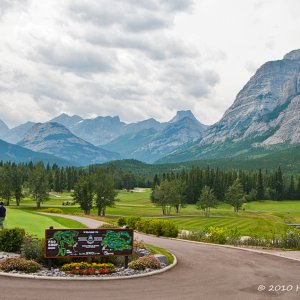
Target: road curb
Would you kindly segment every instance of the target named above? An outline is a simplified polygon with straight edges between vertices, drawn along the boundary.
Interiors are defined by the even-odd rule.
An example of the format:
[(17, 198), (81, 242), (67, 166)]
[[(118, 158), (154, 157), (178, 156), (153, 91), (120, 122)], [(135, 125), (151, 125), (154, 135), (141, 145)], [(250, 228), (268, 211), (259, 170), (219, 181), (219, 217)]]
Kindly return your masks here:
[(31, 279), (42, 280), (54, 280), (75, 281), (97, 281), (118, 280), (133, 279), (152, 276), (159, 274), (165, 273), (173, 268), (177, 265), (177, 258), (174, 254), (170, 252), (172, 254), (173, 258), (174, 259), (172, 264), (162, 269), (158, 270), (157, 270), (143, 274), (132, 275), (128, 276), (112, 277), (58, 277), (44, 276), (40, 276), (28, 274), (23, 274), (0, 272), (0, 276), (6, 277), (17, 278)]
[[(162, 237), (161, 235), (159, 238), (170, 240), (172, 240), (184, 242), (188, 243), (201, 244), (205, 245), (218, 247), (225, 248), (233, 249), (238, 250), (251, 252), (260, 254), (264, 254), (279, 257), (285, 259), (287, 259), (300, 262), (300, 258), (296, 258), (283, 256), (277, 253), (266, 252), (266, 251), (254, 249), (239, 247), (230, 245), (226, 245), (211, 243), (196, 241), (182, 239), (176, 238)], [(150, 234), (146, 234), (141, 232), (137, 232), (136, 230), (136, 233), (143, 235), (154, 237), (158, 238), (157, 236)]]

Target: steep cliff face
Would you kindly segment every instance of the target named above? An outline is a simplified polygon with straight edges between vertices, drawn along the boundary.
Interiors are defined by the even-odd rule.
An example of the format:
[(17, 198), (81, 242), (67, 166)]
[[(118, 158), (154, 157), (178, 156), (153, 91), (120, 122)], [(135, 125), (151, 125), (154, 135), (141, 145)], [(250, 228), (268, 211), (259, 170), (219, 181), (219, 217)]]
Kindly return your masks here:
[(295, 96), (300, 92), (300, 49), (287, 54), (283, 60), (268, 62), (262, 66), (239, 93), (236, 98), (233, 104), (225, 113), (222, 119), (209, 129), (206, 136), (202, 140), (200, 145), (222, 142), (230, 140), (235, 141), (251, 137), (262, 136), (275, 129), (279, 122), (274, 122), (278, 117), (282, 111), (286, 110)]
[(278, 128), (273, 135), (266, 139), (263, 143), (265, 145), (271, 145), (288, 142), (292, 144), (296, 144), (300, 142), (300, 95), (293, 97), (290, 103), (286, 109), (280, 113), (278, 117), (270, 124), (272, 128)]
[(238, 94), (233, 104), (225, 113), (221, 120), (207, 129), (201, 138), (190, 148), (182, 149), (175, 153), (161, 160), (170, 162), (201, 158), (215, 158), (227, 156), (232, 156), (244, 154), (250, 155), (257, 153), (258, 149), (262, 152), (266, 150), (270, 151), (273, 145), (283, 145), (287, 147), (300, 143), (300, 54), (300, 50), (294, 50), (284, 56), (282, 60), (268, 62), (261, 66), (254, 75)]

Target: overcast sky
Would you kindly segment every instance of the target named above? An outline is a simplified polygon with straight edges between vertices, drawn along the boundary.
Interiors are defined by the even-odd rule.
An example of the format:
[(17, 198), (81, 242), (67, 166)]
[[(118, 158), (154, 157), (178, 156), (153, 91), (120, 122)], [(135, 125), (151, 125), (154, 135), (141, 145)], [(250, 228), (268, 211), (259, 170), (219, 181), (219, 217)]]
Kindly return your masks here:
[(111, 0), (0, 0), (0, 118), (11, 127), (26, 121), (45, 121), (62, 113), (77, 114), (86, 118), (101, 115), (119, 115), (124, 122), (131, 122), (153, 117), (161, 121), (169, 120), (177, 110), (191, 109), (202, 123), (211, 124), (219, 120), (227, 108), (232, 104), (237, 93), (254, 73), (257, 68), (266, 61), (280, 59), (289, 51), (300, 48), (300, 0)]

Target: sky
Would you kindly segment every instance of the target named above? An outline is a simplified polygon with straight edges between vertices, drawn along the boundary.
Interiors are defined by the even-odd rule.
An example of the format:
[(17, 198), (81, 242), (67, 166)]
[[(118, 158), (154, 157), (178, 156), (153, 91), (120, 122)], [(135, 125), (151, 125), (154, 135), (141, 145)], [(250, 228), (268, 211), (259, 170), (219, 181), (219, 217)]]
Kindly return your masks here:
[(92, 118), (97, 116), (118, 115), (124, 122), (134, 122), (153, 117), (160, 121), (167, 121), (179, 110), (191, 110), (201, 122), (208, 125), (217, 122), (234, 101), (236, 95), (260, 66), (267, 61), (281, 59), (287, 53), (300, 47), (300, 0), (112, 0), (0, 0), (0, 118), (10, 127), (29, 121), (44, 122), (62, 113), (77, 114), (84, 118)]

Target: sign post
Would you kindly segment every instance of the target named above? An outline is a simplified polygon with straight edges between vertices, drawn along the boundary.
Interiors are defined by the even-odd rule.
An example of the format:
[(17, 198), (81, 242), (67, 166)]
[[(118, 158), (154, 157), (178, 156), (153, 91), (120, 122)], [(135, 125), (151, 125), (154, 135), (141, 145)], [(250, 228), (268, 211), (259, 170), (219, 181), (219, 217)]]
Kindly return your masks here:
[(133, 234), (133, 229), (124, 228), (120, 229), (103, 229), (54, 229), (51, 226), (45, 233), (45, 251), (44, 255), (48, 260), (48, 267), (51, 269), (53, 258), (74, 257), (96, 257), (119, 256), (125, 256), (125, 268), (128, 268), (129, 255), (133, 255), (133, 243), (134, 239)]
[(125, 261), (124, 265), (125, 269), (128, 269), (129, 256), (125, 256)]
[[(48, 258), (48, 270), (51, 270), (52, 266), (52, 258)], [(53, 230), (53, 226), (50, 226), (49, 229), (52, 230)]]

